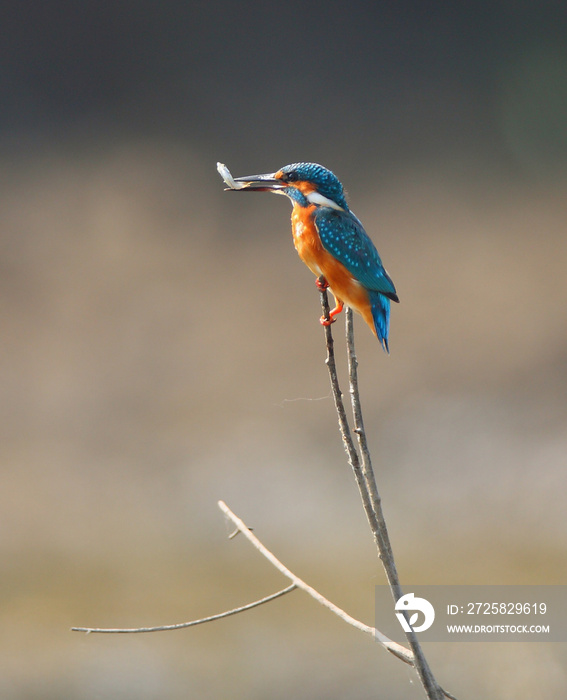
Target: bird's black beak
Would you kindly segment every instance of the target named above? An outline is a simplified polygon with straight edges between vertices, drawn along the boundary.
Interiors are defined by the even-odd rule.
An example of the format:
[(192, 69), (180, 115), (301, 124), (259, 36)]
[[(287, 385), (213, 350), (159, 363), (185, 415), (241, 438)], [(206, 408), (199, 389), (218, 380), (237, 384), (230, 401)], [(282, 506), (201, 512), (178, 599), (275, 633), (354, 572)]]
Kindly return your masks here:
[(275, 177), (276, 173), (263, 174), (233, 178), (227, 167), (218, 162), (217, 168), (224, 181), (227, 186), (227, 190), (267, 191), (275, 191), (284, 188), (286, 185), (279, 179)]
[(275, 178), (275, 173), (271, 174), (264, 174), (234, 178), (234, 182), (240, 185), (239, 189), (246, 189), (250, 191), (268, 191), (280, 189), (286, 185), (280, 180)]

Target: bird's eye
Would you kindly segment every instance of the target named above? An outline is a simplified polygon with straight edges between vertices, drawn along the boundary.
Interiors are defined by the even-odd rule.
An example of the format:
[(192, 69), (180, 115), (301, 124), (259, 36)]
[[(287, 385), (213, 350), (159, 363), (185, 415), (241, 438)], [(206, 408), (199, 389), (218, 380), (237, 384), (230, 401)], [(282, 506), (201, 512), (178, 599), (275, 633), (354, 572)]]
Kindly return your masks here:
[(285, 176), (285, 181), (288, 182), (294, 182), (298, 180), (298, 174), (293, 171), (288, 173)]

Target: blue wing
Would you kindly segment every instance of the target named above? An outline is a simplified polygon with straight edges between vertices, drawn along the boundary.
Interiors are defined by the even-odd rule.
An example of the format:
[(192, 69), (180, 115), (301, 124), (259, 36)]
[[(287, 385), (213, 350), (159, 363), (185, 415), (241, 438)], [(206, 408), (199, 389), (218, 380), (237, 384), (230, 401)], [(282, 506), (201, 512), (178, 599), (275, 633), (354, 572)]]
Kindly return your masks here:
[(335, 210), (329, 207), (319, 207), (315, 213), (314, 222), (324, 247), (329, 252), (368, 290), (377, 292), (395, 301), (399, 301), (394, 284), (384, 268), (382, 262), (374, 244), (366, 233), (361, 223), (351, 212)]

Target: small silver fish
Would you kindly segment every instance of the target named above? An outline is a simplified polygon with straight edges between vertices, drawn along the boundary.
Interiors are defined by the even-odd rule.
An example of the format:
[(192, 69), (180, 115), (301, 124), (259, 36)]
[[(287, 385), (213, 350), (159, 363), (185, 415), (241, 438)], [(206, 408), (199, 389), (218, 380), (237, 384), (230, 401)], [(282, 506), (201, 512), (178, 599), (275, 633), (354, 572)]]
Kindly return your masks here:
[(229, 189), (236, 190), (246, 187), (246, 183), (237, 183), (234, 179), (226, 165), (217, 161), (217, 170), (221, 176), (224, 182)]

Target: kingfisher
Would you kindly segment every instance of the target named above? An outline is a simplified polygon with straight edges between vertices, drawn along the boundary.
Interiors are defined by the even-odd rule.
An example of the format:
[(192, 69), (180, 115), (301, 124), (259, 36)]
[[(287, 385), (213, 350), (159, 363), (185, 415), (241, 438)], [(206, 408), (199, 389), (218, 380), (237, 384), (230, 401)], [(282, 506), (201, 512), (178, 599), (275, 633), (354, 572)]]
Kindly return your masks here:
[(329, 312), (329, 318), (321, 317), (322, 325), (333, 323), (345, 304), (361, 315), (381, 344), (384, 350), (389, 353), (388, 337), (389, 333), (390, 301), (399, 302), (394, 283), (385, 269), (375, 246), (360, 221), (349, 208), (342, 184), (333, 172), (319, 164), (308, 162), (300, 162), (287, 165), (272, 173), (233, 178), (226, 166), (218, 162), (217, 167), (229, 190), (268, 192), (288, 196), (293, 206), (291, 220), (294, 245), (301, 259), (317, 277), (317, 285), (320, 290), (329, 288), (335, 299), (335, 307)]

